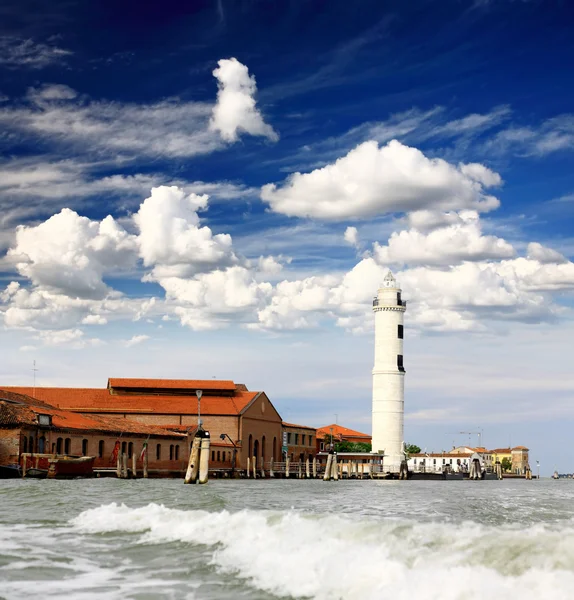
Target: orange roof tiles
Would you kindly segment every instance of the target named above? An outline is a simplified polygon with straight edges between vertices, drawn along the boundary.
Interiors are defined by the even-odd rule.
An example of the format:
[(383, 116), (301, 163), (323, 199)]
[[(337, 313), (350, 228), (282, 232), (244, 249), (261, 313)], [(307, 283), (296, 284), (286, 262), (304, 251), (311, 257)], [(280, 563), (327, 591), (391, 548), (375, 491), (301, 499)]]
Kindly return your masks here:
[(0, 424), (13, 425), (37, 425), (37, 414), (51, 414), (53, 427), (60, 429), (71, 429), (87, 431), (95, 431), (113, 433), (130, 433), (168, 437), (181, 438), (182, 434), (167, 431), (161, 427), (139, 423), (128, 419), (96, 415), (89, 416), (55, 408), (43, 402), (29, 396), (0, 388), (0, 405), (2, 409), (0, 413)]
[[(197, 399), (188, 395), (182, 396), (175, 395), (131, 394), (127, 395), (113, 394), (107, 389), (83, 388), (54, 388), (10, 387), (5, 389), (30, 396), (34, 393), (36, 397), (53, 406), (64, 409), (86, 413), (143, 413), (166, 414), (180, 414), (197, 415)], [(201, 415), (238, 415), (251, 403), (260, 392), (250, 392), (236, 391), (232, 396), (204, 396), (201, 400)]]
[(108, 388), (156, 389), (160, 389), (219, 390), (234, 391), (236, 387), (235, 383), (230, 380), (180, 380), (156, 379), (119, 378), (108, 378)]
[(530, 450), (527, 447), (523, 446), (517, 446), (513, 448), (511, 449), (513, 450)]
[(494, 449), (490, 451), (491, 453), (502, 454), (509, 454), (511, 453), (511, 449), (509, 448), (497, 448), (499, 449)]
[(344, 427), (340, 426), (336, 424), (332, 424), (321, 428), (317, 428), (317, 437), (320, 438), (331, 435), (331, 429), (334, 436), (341, 437), (348, 437), (365, 438), (365, 440), (371, 440), (371, 436), (367, 434), (363, 433)]

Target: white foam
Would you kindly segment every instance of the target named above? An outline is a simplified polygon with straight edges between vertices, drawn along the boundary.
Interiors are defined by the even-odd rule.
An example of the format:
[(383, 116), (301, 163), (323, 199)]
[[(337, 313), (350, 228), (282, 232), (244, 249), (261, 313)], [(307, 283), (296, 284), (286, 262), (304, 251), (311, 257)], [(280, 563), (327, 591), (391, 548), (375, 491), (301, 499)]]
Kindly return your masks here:
[(470, 523), (460, 525), (353, 519), (348, 516), (326, 515), (314, 516), (293, 512), (242, 511), (237, 513), (175, 510), (154, 504), (134, 509), (123, 505), (111, 504), (83, 512), (70, 523), (83, 533), (125, 532), (142, 533), (140, 542), (150, 544), (177, 541), (212, 546), (212, 562), (222, 571), (235, 574), (260, 589), (282, 596), (305, 597), (321, 600), (345, 600), (386, 599), (401, 600), (516, 599), (570, 599), (574, 593), (574, 528), (559, 529), (540, 525), (528, 528), (492, 528)]

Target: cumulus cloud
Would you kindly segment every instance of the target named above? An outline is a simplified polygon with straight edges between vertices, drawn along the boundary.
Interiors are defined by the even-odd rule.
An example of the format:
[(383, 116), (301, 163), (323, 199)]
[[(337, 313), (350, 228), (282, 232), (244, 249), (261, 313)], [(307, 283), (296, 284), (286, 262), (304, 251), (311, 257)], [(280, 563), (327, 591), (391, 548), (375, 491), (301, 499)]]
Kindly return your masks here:
[(356, 227), (350, 226), (345, 229), (344, 235), (344, 241), (356, 248), (358, 248), (359, 244), (358, 231)]
[(181, 189), (174, 186), (162, 186), (152, 189), (151, 196), (142, 203), (139, 210), (134, 216), (134, 220), (139, 230), (138, 242), (140, 255), (145, 267), (153, 267), (151, 277), (158, 279), (165, 277), (181, 277), (235, 263), (237, 259), (233, 251), (231, 235), (225, 234), (213, 234), (209, 227), (201, 226), (197, 211), (207, 207), (208, 195), (187, 194)]
[(497, 199), (485, 193), (485, 189), (500, 179), (485, 167), (474, 165), (463, 172), (464, 164), (457, 167), (439, 158), (429, 159), (420, 151), (394, 140), (381, 147), (373, 141), (363, 143), (332, 164), (305, 174), (297, 173), (291, 174), (281, 188), (271, 183), (262, 187), (261, 197), (274, 211), (290, 216), (307, 217), (331, 220), (366, 217), (394, 212), (405, 212), (419, 210), (455, 210), (469, 208), (481, 211), (489, 211), (500, 205)]
[(13, 261), (19, 273), (28, 278), (35, 284), (53, 292), (84, 298), (102, 299), (109, 290), (103, 280), (104, 273), (133, 267), (135, 263), (135, 239), (119, 226), (110, 215), (100, 222), (93, 221), (69, 209), (64, 209), (38, 226), (19, 226), (16, 231), (16, 246), (9, 251), (8, 256)]
[(266, 124), (260, 112), (256, 106), (255, 95), (257, 90), (255, 78), (249, 75), (248, 68), (235, 58), (218, 60), (218, 67), (212, 72), (218, 81), (217, 103), (213, 108), (210, 129), (218, 132), (225, 141), (232, 142), (237, 140), (241, 131), (256, 136), (263, 136), (275, 142), (280, 138), (270, 125)]
[(375, 242), (374, 253), (378, 261), (383, 264), (414, 265), (421, 264), (443, 266), (455, 265), (463, 261), (482, 261), (492, 259), (502, 259), (514, 257), (515, 251), (511, 244), (500, 238), (494, 236), (482, 234), (478, 213), (474, 211), (461, 211), (458, 217), (460, 222), (441, 228), (435, 229), (429, 233), (423, 233), (415, 229), (405, 230), (393, 233), (384, 247)]
[(150, 339), (148, 335), (140, 334), (142, 335), (136, 335), (129, 339), (124, 342), (124, 346), (128, 348), (142, 343)]
[(562, 263), (566, 263), (569, 261), (562, 254), (537, 242), (528, 243), (527, 250), (527, 257), (538, 262), (543, 264), (554, 263), (558, 264)]

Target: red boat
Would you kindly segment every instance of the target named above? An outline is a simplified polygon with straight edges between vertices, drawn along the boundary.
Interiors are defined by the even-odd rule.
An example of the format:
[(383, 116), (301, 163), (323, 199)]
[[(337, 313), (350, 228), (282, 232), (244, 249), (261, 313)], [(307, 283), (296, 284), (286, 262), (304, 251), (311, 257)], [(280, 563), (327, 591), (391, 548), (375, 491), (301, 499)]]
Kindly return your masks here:
[(37, 478), (62, 478), (89, 477), (93, 476), (93, 469), (95, 457), (91, 456), (79, 456), (48, 454), (34, 454), (26, 453), (21, 455), (22, 468), (23, 476)]
[(94, 456), (81, 456), (83, 457), (65, 455), (65, 456), (56, 455), (49, 460), (48, 478), (63, 478), (86, 477), (93, 477)]

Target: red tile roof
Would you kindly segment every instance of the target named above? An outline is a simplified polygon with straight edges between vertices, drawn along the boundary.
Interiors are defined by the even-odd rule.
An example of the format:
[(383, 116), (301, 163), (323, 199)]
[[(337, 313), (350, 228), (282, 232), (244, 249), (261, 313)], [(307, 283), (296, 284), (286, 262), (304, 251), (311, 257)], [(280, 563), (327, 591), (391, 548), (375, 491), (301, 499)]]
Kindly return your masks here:
[(29, 396), (4, 389), (0, 389), (0, 425), (26, 425), (37, 426), (37, 414), (51, 414), (53, 427), (60, 429), (70, 429), (86, 431), (96, 431), (116, 434), (123, 433), (130, 433), (177, 438), (181, 438), (182, 434), (167, 431), (162, 427), (145, 424), (122, 418), (94, 415), (89, 416), (56, 408)]
[(494, 449), (490, 451), (490, 453), (503, 454), (509, 454), (511, 453), (511, 449), (509, 448), (497, 448), (499, 449)]
[(326, 426), (317, 429), (317, 438), (323, 438), (331, 435), (331, 429), (334, 436), (343, 438), (347, 437), (364, 438), (369, 441), (371, 440), (371, 436), (367, 434), (363, 433), (344, 427), (340, 426), (336, 424)]
[[(86, 413), (130, 413), (177, 414), (197, 415), (197, 401), (195, 397), (174, 395), (132, 394), (127, 395), (119, 394), (111, 394), (108, 389), (78, 388), (9, 387), (4, 389), (30, 396), (34, 395), (50, 405), (68, 410)], [(250, 392), (236, 391), (232, 396), (206, 396), (201, 399), (201, 415), (239, 415), (260, 392)]]
[(235, 383), (230, 380), (180, 380), (156, 379), (119, 378), (108, 378), (108, 388), (156, 389), (182, 389), (195, 390), (199, 389), (204, 390), (219, 390), (234, 391), (236, 387)]
[(530, 450), (527, 447), (523, 446), (517, 446), (511, 449), (514, 450), (527, 450), (525, 451)]

